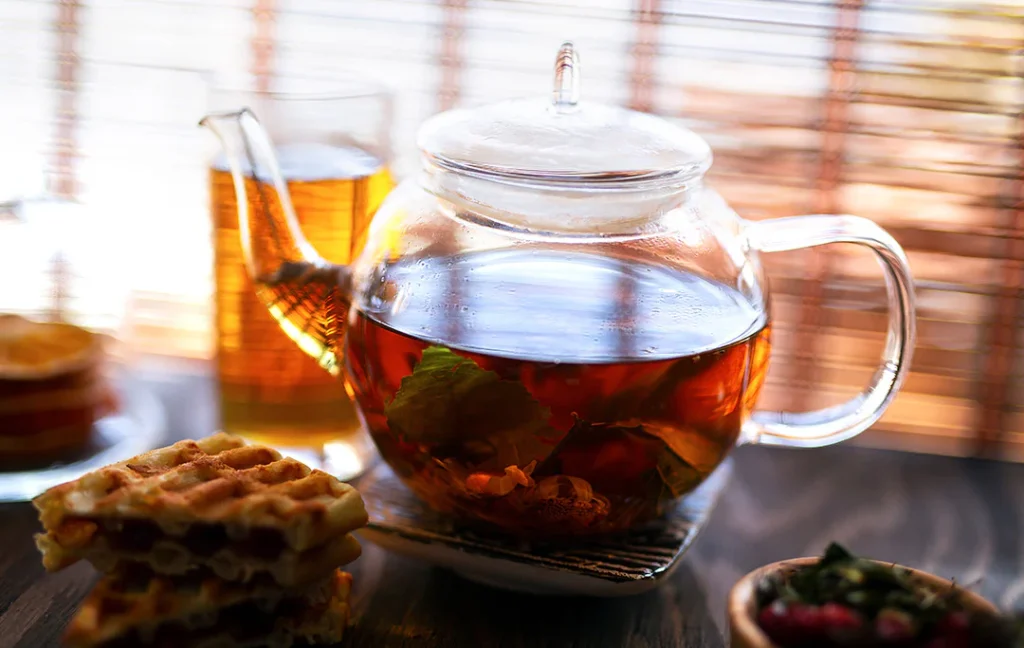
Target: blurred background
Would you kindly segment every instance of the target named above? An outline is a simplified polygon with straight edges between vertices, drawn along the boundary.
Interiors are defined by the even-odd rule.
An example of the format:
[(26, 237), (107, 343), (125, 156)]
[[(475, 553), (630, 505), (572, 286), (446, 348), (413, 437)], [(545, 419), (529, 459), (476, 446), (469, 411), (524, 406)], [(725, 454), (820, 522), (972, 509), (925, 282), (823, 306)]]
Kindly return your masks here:
[[(980, 3), (955, 0), (204, 0), (2, 0), (0, 18), (0, 309), (39, 317), (59, 308), (75, 321), (114, 334), (125, 356), (208, 362), (214, 353), (213, 274), (208, 168), (217, 144), (196, 122), (207, 110), (213, 80), (264, 78), (329, 79), (356, 71), (394, 90), (390, 170), (399, 180), (416, 168), (415, 131), (422, 119), (447, 108), (549, 92), (552, 58), (562, 40), (574, 40), (583, 59), (583, 97), (652, 112), (683, 123), (705, 136), (717, 153), (710, 180), (744, 217), (755, 219), (810, 213), (850, 212), (875, 219), (906, 248), (917, 279), (919, 342), (910, 379), (883, 421), (856, 442), (923, 452), (1024, 459), (1024, 393), (1021, 319), (1024, 314), (1024, 148), (1021, 49), (1024, 44), (1024, 2)], [(830, 250), (769, 256), (776, 340), (764, 406), (803, 409), (836, 403), (861, 389), (876, 365), (885, 332), (885, 296), (878, 264), (856, 250)]]

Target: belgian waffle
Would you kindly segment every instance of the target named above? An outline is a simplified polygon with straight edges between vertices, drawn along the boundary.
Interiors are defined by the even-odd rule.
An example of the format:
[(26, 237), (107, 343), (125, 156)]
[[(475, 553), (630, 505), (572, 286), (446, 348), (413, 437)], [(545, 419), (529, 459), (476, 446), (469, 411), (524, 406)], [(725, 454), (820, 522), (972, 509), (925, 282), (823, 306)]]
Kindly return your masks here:
[(310, 580), (359, 557), (359, 543), (348, 533), (367, 524), (367, 514), (359, 492), (334, 477), (282, 456), (270, 448), (247, 444), (236, 436), (220, 433), (198, 441), (183, 441), (100, 469), (71, 482), (54, 487), (33, 500), (45, 531), (35, 537), (47, 570), (56, 571), (86, 558), (98, 569), (108, 573), (130, 564), (143, 563), (159, 574), (183, 574), (196, 567), (208, 567), (222, 579), (244, 582), (265, 573), (287, 588)]
[(125, 578), (121, 574), (104, 577), (86, 598), (66, 629), (64, 639), (68, 648), (133, 648), (144, 646), (163, 648), (220, 648), (258, 646), (285, 648), (300, 640), (312, 644), (340, 642), (350, 615), (348, 600), (351, 584), (350, 574), (337, 571), (300, 590), (282, 590), (272, 583), (233, 583), (214, 578), (175, 577)]

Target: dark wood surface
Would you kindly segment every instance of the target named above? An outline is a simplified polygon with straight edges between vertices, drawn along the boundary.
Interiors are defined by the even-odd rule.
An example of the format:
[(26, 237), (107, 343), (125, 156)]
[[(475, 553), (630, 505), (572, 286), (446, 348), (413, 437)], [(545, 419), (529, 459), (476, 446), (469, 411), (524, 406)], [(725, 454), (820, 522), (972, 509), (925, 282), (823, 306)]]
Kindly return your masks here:
[[(466, 582), (454, 574), (366, 546), (363, 557), (353, 564), (355, 619), (344, 646), (362, 648), (391, 646), (473, 648), (544, 646), (559, 647), (725, 647), (724, 602), (729, 588), (742, 575), (757, 566), (780, 559), (817, 553), (834, 538), (860, 553), (921, 568), (965, 582), (978, 582), (977, 589), (1003, 608), (1017, 607), (1024, 593), (1024, 465), (923, 456), (839, 446), (817, 450), (776, 450), (749, 446), (736, 451), (736, 472), (706, 530), (672, 578), (656, 591), (624, 599), (545, 598), (508, 593)], [(81, 563), (58, 574), (44, 574), (31, 535), (39, 529), (34, 510), (27, 504), (0, 506), (0, 648), (42, 648), (59, 645), (61, 630), (96, 577), (90, 567)], [(210, 433), (216, 418), (210, 381), (199, 373), (152, 368), (142, 376), (167, 405), (171, 437), (192, 437)]]

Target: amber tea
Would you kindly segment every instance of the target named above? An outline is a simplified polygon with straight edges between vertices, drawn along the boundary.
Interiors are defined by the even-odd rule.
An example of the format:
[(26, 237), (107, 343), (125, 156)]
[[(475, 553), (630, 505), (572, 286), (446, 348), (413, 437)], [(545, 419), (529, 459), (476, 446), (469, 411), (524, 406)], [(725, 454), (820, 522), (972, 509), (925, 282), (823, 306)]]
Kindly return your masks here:
[[(346, 397), (341, 384), (294, 344), (278, 326), (256, 294), (242, 260), (235, 192), (230, 174), (224, 165), (215, 164), (210, 174), (215, 253), (217, 364), (223, 430), (281, 447), (321, 447), (324, 443), (344, 439), (361, 428), (353, 403)], [(369, 221), (392, 185), (390, 175), (378, 160), (358, 148), (315, 144), (280, 146), (277, 152), (298, 218), (310, 242), (331, 262), (347, 263), (360, 251)], [(254, 177), (248, 178), (251, 213), (260, 214)], [(268, 181), (261, 189), (273, 195), (273, 187)]]
[[(733, 447), (762, 387), (768, 363), (770, 330), (766, 316), (735, 289), (677, 270), (573, 253), (490, 252), (387, 266), (366, 300), (351, 314), (346, 356), (352, 386), (380, 453), (416, 493), (439, 510), (493, 523), (508, 531), (536, 536), (599, 533), (625, 529), (660, 512), (666, 503), (691, 490), (715, 469)], [(373, 295), (391, 285), (417, 285), (403, 296), (401, 309)], [(422, 331), (444, 331), (444, 337), (424, 339)], [(426, 308), (428, 302), (450, 304), (444, 308)]]

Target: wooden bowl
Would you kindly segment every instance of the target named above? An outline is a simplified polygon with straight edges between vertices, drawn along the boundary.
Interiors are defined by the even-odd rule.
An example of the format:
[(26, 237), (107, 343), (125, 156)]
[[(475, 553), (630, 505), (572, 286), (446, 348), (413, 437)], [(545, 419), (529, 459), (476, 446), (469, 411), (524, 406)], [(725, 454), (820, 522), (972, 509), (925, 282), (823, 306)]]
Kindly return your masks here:
[[(818, 561), (819, 557), (808, 557), (777, 562), (762, 567), (747, 574), (734, 585), (729, 595), (727, 609), (730, 631), (730, 648), (780, 648), (769, 639), (756, 622), (757, 608), (756, 591), (757, 583), (768, 574), (775, 572), (786, 572)], [(928, 573), (897, 565), (908, 570), (913, 578), (923, 585), (939, 591), (947, 590), (955, 586), (953, 582)], [(968, 590), (962, 590), (961, 599), (967, 611), (997, 613), (996, 607), (984, 598)]]

